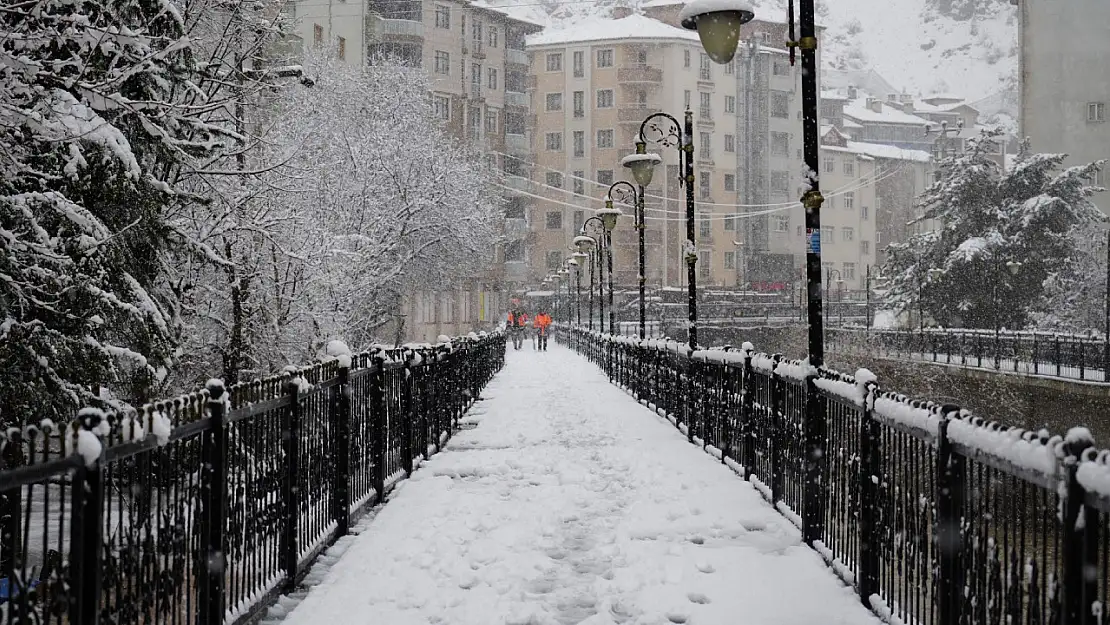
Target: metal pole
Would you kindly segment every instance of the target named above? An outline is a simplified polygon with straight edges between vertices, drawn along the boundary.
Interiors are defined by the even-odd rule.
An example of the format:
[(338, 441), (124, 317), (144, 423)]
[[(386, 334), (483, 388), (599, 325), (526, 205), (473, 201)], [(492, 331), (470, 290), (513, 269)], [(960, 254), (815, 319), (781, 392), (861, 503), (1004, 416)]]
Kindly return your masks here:
[(645, 271), (646, 260), (645, 243), (645, 189), (642, 185), (638, 187), (636, 202), (637, 206), (637, 225), (639, 238), (638, 263), (639, 273), (638, 277), (639, 313), (639, 337), (642, 341), (646, 336)]
[(609, 331), (611, 335), (615, 334), (614, 328), (615, 322), (613, 275), (613, 261), (611, 231), (606, 231), (604, 235), (606, 242), (606, 252), (608, 268), (608, 285)]
[(598, 252), (599, 278), (598, 284), (599, 314), (599, 329), (603, 334), (605, 331), (605, 296), (604, 292), (605, 276), (604, 253), (604, 233), (597, 240), (599, 244), (595, 246)]
[(581, 276), (582, 268), (579, 266), (575, 271), (575, 288), (576, 292), (575, 297), (575, 304), (577, 319), (577, 325), (581, 327), (581, 295), (580, 291), (581, 283)]
[(869, 333), (872, 324), (871, 307), (871, 274), (870, 265), (867, 265), (866, 269), (865, 292), (865, 320), (866, 332)]
[[(697, 251), (695, 241), (694, 160), (694, 150), (693, 137), (694, 127), (692, 110), (687, 109), (685, 113), (684, 146), (686, 183), (686, 257), (688, 268), (688, 341), (690, 349), (695, 349), (697, 345), (697, 278), (696, 273)], [(814, 159), (815, 165), (817, 160), (815, 155)]]
[(842, 277), (838, 277), (838, 303), (839, 313), (838, 311), (839, 319), (839, 326), (842, 327), (844, 326), (843, 314), (844, 310), (843, 297), (843, 281)]
[[(818, 96), (816, 51), (817, 47), (814, 0), (800, 0), (800, 34), (799, 47), (801, 52), (802, 80), (803, 144), (806, 173), (810, 180), (809, 188), (800, 199), (806, 210), (805, 223), (809, 243), (806, 255), (806, 270), (808, 293), (808, 358), (810, 367), (822, 367), (824, 363), (824, 338), (822, 313), (821, 268), (821, 246), (820, 237), (822, 196), (819, 183), (819, 137), (817, 100)], [(805, 435), (807, 461), (803, 523), (803, 538), (809, 546), (823, 537), (823, 518), (822, 485), (826, 431), (825, 401), (809, 376), (807, 381)]]
[(590, 282), (588, 292), (589, 307), (588, 312), (588, 328), (591, 332), (593, 328), (594, 308), (594, 294), (595, 262), (596, 254), (590, 254), (589, 258), (590, 270)]

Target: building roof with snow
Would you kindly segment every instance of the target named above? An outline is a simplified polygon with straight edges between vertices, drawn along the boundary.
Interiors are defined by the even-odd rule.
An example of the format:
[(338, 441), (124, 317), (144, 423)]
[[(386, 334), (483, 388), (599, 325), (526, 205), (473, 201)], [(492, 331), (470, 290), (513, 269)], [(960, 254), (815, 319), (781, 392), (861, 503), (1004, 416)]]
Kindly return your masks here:
[(851, 87), (876, 97), (885, 98), (888, 94), (901, 92), (874, 70), (833, 70), (829, 69), (821, 71), (821, 82), (823, 88), (842, 92)]
[(597, 41), (661, 39), (694, 42), (701, 42), (696, 32), (681, 29), (642, 15), (633, 14), (626, 17), (614, 19), (608, 18), (592, 19), (557, 29), (550, 29), (527, 38), (527, 46), (541, 46), (564, 45)]
[(512, 5), (504, 6), (494, 6), (483, 0), (471, 0), (470, 6), (476, 8), (493, 12), (513, 20), (537, 27), (542, 28), (547, 25), (536, 18), (535, 15), (521, 7), (517, 7)]
[(921, 117), (906, 113), (898, 106), (888, 105), (877, 99), (882, 105), (879, 112), (868, 106), (868, 101), (861, 99), (856, 99), (848, 103), (844, 108), (844, 115), (860, 123), (875, 123), (925, 126), (931, 122)]
[(904, 149), (888, 145), (862, 142), (848, 141), (847, 148), (872, 157), (881, 159), (904, 160), (926, 163), (931, 161), (931, 155), (927, 152), (919, 150)]

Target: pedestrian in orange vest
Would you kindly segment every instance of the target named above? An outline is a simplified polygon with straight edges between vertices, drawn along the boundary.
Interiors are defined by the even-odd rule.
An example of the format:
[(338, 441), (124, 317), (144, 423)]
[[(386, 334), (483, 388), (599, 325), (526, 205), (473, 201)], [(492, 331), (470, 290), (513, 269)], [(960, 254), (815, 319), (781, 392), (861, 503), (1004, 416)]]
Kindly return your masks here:
[(553, 320), (547, 312), (540, 312), (535, 319), (535, 327), (537, 328), (538, 344), (538, 349), (541, 351), (547, 351), (548, 335), (547, 330)]

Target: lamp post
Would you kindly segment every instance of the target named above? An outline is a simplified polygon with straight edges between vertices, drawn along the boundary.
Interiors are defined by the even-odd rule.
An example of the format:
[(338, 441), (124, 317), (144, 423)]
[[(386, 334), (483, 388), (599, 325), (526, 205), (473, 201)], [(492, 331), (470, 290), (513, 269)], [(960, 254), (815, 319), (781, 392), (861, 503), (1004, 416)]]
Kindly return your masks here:
[(999, 370), (1001, 363), (1001, 344), (1000, 340), (1001, 322), (1001, 309), (998, 299), (998, 289), (999, 283), (1006, 280), (1006, 275), (1003, 271), (1003, 267), (1009, 270), (1010, 276), (1016, 276), (1019, 272), (1022, 266), (1022, 262), (1012, 261), (1008, 261), (1003, 264), (1000, 258), (996, 268), (997, 276), (992, 286), (992, 307), (994, 311), (995, 339), (995, 368)]
[[(645, 227), (645, 187), (650, 183), (655, 165), (661, 163), (662, 159), (656, 154), (646, 154), (646, 143), (641, 139), (636, 142), (636, 153), (622, 158), (622, 165), (630, 169), (637, 182), (635, 226), (638, 231), (638, 285), (639, 307), (639, 337), (642, 341), (646, 337), (646, 311), (645, 288), (646, 272)], [(651, 165), (646, 167), (638, 166), (639, 162)]]
[(576, 303), (577, 325), (581, 327), (581, 296), (580, 292), (581, 282), (581, 274), (583, 270), (583, 264), (589, 259), (589, 255), (581, 251), (577, 251), (573, 255), (577, 265), (576, 278)]
[[(601, 222), (603, 230), (604, 244), (608, 278), (609, 335), (615, 334), (615, 321), (613, 272), (612, 232), (616, 225), (619, 218), (623, 213), (620, 209), (613, 207), (612, 198), (606, 198), (606, 207), (596, 211), (596, 216), (586, 220), (586, 224), (595, 219)], [(604, 321), (604, 314), (601, 319)]]
[[(584, 223), (582, 227), (582, 233), (573, 240), (574, 245), (578, 247), (580, 254), (590, 257), (590, 281), (589, 290), (588, 329), (592, 331), (593, 327), (594, 295), (594, 284), (595, 268), (598, 264), (597, 259), (600, 252), (600, 246), (597, 239), (591, 236), (585, 234), (586, 224)], [(601, 272), (600, 267), (597, 272)]]
[[(557, 281), (556, 286), (556, 295), (559, 300), (561, 300), (558, 305), (568, 311), (569, 311), (569, 296), (564, 299), (559, 289), (563, 285), (569, 285), (569, 270), (564, 266), (559, 269), (556, 274)], [(556, 316), (558, 316), (558, 310), (556, 310)]]
[(838, 306), (839, 323), (842, 328), (843, 324), (843, 313), (842, 290), (843, 281), (841, 273), (837, 270), (833, 269), (826, 269), (826, 291), (831, 291), (832, 275), (837, 274), (838, 294), (837, 298)]
[[(572, 309), (570, 304), (571, 298), (570, 294), (571, 290), (571, 281), (568, 276), (566, 283), (567, 301), (567, 308), (566, 312), (567, 324), (569, 326), (574, 324), (575, 312), (578, 312), (580, 323), (580, 305), (578, 299), (578, 293), (576, 288), (574, 300), (574, 308)], [(568, 269), (573, 275), (577, 287), (579, 284), (579, 274), (580, 270), (579, 263), (575, 254), (566, 260), (566, 265)]]
[(644, 253), (642, 205), (642, 186), (638, 192), (636, 187), (626, 181), (617, 181), (609, 187), (606, 198), (606, 207), (611, 208), (614, 200), (633, 206), (634, 212), (634, 228), (639, 230), (640, 253), (639, 265), (640, 338), (644, 338), (644, 285), (643, 281), (644, 269)]

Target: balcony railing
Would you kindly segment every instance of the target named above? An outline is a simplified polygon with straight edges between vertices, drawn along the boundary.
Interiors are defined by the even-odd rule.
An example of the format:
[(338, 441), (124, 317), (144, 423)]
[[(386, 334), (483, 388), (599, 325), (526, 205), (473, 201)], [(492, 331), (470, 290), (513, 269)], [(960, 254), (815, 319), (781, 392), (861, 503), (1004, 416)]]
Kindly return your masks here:
[(633, 105), (626, 105), (618, 109), (618, 122), (627, 123), (641, 123), (652, 111), (646, 106), (642, 106), (638, 104)]
[(619, 68), (617, 74), (618, 83), (662, 83), (663, 77), (663, 72), (659, 69), (645, 65), (632, 65)]
[(712, 81), (712, 76), (710, 68), (701, 68), (699, 72), (699, 80), (704, 81)]
[(526, 219), (518, 218), (509, 218), (505, 220), (504, 233), (507, 238), (518, 238), (528, 233), (529, 227)]
[(506, 148), (510, 153), (517, 154), (525, 153), (526, 154), (530, 151), (530, 147), (528, 139), (526, 135), (522, 134), (506, 133), (505, 136), (505, 142)]
[(509, 63), (521, 65), (529, 65), (528, 53), (523, 50), (519, 50), (510, 48), (506, 48), (506, 61)]
[(424, 26), (422, 22), (418, 21), (398, 19), (383, 19), (380, 20), (380, 31), (383, 36), (394, 36), (424, 38)]
[(530, 181), (527, 177), (506, 174), (505, 179), (505, 184), (510, 188), (519, 191), (530, 191)]
[(508, 106), (513, 106), (527, 108), (529, 105), (529, 98), (527, 94), (519, 92), (506, 90), (505, 95), (505, 104)]

